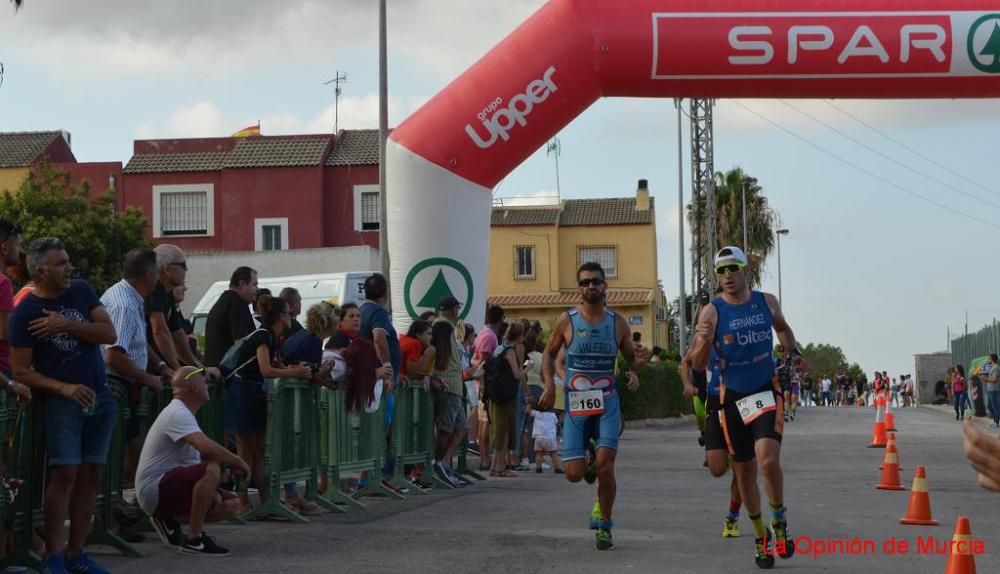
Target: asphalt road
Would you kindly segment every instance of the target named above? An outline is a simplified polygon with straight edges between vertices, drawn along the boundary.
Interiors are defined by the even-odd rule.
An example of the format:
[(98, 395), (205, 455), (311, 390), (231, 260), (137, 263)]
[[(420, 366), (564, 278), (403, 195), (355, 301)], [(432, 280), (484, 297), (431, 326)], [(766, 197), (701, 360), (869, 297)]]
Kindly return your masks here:
[[(721, 539), (721, 520), (727, 508), (729, 479), (712, 479), (704, 468), (692, 421), (686, 421), (672, 428), (625, 431), (618, 466), (618, 502), (615, 508), (615, 552), (596, 552), (586, 520), (596, 492), (593, 486), (570, 484), (555, 474), (522, 473), (517, 478), (493, 479), (458, 491), (433, 493), (400, 501), (370, 499), (369, 508), (344, 515), (326, 514), (305, 525), (272, 522), (210, 528), (220, 544), (233, 550), (229, 558), (184, 557), (155, 541), (139, 545), (149, 556), (137, 560), (102, 554), (99, 559), (113, 571), (149, 574), (181, 571), (252, 572), (571, 572), (575, 573), (644, 572), (756, 572), (752, 556), (752, 528), (744, 513), (741, 521), (742, 539)], [(803, 572), (884, 573), (943, 573), (947, 556), (917, 552), (918, 536), (949, 541), (959, 514), (970, 517), (973, 537), (984, 541), (986, 552), (976, 558), (979, 572), (1000, 572), (996, 545), (1000, 544), (1000, 496), (979, 489), (961, 450), (961, 425), (947, 414), (927, 409), (896, 410), (898, 440), (905, 492), (875, 490), (883, 449), (868, 449), (873, 413), (870, 409), (800, 409), (798, 419), (786, 426), (783, 460), (790, 528), (796, 537), (818, 541), (852, 539), (873, 540), (875, 555), (842, 553), (817, 557), (801, 539), (799, 555), (777, 563), (775, 569)], [(927, 467), (932, 509), (939, 527), (916, 527), (897, 524), (907, 509), (910, 483), (916, 463)], [(884, 543), (893, 538), (910, 542), (907, 554), (886, 555)]]

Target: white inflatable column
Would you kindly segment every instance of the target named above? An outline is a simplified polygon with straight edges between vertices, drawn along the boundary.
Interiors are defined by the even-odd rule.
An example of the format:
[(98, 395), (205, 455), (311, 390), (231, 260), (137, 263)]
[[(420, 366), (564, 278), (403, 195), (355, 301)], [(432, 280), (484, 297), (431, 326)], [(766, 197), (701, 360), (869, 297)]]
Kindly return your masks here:
[(387, 148), (387, 169), (388, 239), (393, 318), (397, 330), (405, 332), (412, 320), (426, 310), (434, 310), (438, 299), (447, 294), (454, 295), (462, 304), (460, 315), (478, 330), (483, 326), (487, 294), (488, 247), (492, 201), (491, 190), (467, 180), (421, 157), (390, 139)]

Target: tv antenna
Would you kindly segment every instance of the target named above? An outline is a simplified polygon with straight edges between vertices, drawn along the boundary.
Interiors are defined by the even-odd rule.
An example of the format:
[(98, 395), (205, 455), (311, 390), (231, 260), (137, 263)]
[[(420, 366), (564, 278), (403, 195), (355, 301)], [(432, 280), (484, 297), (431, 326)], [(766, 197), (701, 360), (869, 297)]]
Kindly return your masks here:
[(555, 166), (557, 194), (557, 198), (561, 203), (561, 194), (559, 170), (559, 158), (561, 154), (561, 143), (558, 137), (554, 137), (546, 146), (546, 152), (547, 156), (554, 156), (555, 160)]
[(337, 70), (334, 78), (328, 81), (324, 82), (324, 85), (334, 84), (335, 105), (334, 134), (338, 133), (339, 129), (339, 100), (342, 93), (342, 84), (346, 83), (348, 79), (347, 73)]

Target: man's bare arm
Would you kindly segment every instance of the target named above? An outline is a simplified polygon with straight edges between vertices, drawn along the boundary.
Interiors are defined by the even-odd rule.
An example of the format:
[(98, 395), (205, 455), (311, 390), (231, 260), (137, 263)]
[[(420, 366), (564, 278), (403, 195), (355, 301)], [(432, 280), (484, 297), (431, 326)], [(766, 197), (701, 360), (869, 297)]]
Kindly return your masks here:
[(569, 324), (569, 317), (568, 313), (563, 313), (559, 318), (550, 336), (542, 357), (542, 375), (544, 391), (538, 405), (540, 409), (545, 410), (554, 407), (555, 397), (555, 385), (554, 378), (556, 371), (556, 361), (566, 342), (566, 331)]
[(692, 345), (688, 352), (688, 356), (691, 367), (699, 371), (706, 370), (710, 361), (710, 350), (715, 341), (715, 332), (718, 320), (717, 312), (714, 305), (710, 304), (704, 306), (700, 311)]
[(171, 369), (175, 370), (179, 369), (181, 365), (178, 360), (178, 356), (175, 347), (173, 338), (170, 332), (163, 312), (156, 311), (150, 313), (148, 318), (154, 341), (162, 359)]
[(783, 315), (779, 302), (775, 296), (765, 292), (764, 297), (772, 315), (773, 327), (779, 341), (784, 348), (789, 351), (797, 348), (797, 342), (790, 326)]

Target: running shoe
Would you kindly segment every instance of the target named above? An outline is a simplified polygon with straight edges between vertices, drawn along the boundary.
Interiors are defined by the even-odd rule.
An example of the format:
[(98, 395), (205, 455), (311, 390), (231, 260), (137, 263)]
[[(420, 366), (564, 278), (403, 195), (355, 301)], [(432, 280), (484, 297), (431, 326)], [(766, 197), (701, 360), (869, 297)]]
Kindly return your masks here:
[(614, 550), (614, 546), (611, 533), (610, 520), (606, 523), (602, 522), (601, 526), (596, 530), (596, 537), (595, 548), (600, 551), (605, 551)]
[(171, 517), (163, 518), (150, 517), (150, 523), (160, 537), (164, 544), (174, 547), (179, 547), (183, 541), (183, 534), (179, 523)]
[(704, 447), (705, 445), (705, 441), (704, 436), (705, 432), (700, 430), (700, 434), (698, 438), (698, 442), (699, 446)]
[(110, 572), (89, 558), (85, 551), (81, 550), (79, 553), (72, 557), (67, 557), (65, 568), (66, 572), (74, 574), (110, 574)]
[(785, 559), (791, 558), (795, 552), (795, 545), (794, 538), (789, 534), (786, 520), (771, 521), (771, 525), (774, 535), (774, 542), (775, 552), (780, 558)]
[(179, 549), (179, 553), (191, 555), (195, 555), (217, 557), (229, 555), (229, 550), (221, 547), (216, 544), (214, 538), (203, 532), (198, 538), (193, 540), (185, 539)]
[(601, 512), (600, 505), (599, 501), (595, 501), (590, 517), (590, 523), (589, 528), (592, 530), (597, 530), (599, 527), (601, 519)]
[(740, 537), (740, 533), (738, 523), (738, 521), (727, 518), (724, 521), (724, 527), (722, 533), (722, 538), (736, 538)]
[(584, 475), (584, 480), (589, 484), (593, 484), (596, 480), (597, 476), (596, 457), (596, 442), (592, 439), (587, 440), (586, 453), (586, 467)]
[(755, 562), (758, 568), (765, 569), (773, 568), (775, 562), (773, 552), (771, 548), (771, 534), (769, 531), (764, 538), (755, 538)]
[(63, 554), (54, 554), (41, 562), (39, 571), (43, 574), (66, 574), (65, 561)]

